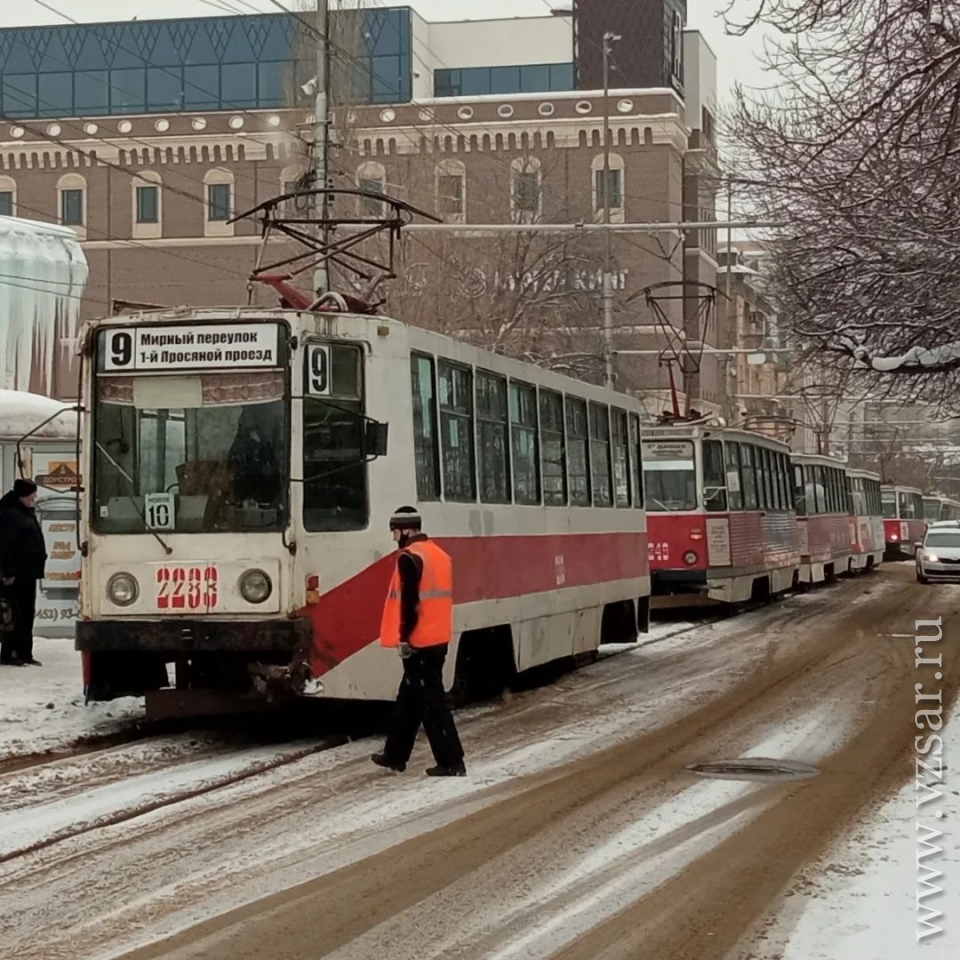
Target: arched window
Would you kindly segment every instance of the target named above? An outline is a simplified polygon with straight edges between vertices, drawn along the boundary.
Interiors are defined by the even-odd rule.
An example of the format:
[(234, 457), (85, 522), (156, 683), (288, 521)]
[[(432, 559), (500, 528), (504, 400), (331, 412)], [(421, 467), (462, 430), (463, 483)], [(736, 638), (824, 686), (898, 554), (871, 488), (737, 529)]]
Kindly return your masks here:
[(204, 179), (206, 193), (205, 216), (205, 237), (227, 237), (234, 236), (234, 224), (226, 222), (233, 216), (235, 179), (233, 173), (225, 168), (213, 168), (205, 174)]
[(446, 222), (457, 223), (466, 222), (466, 168), (464, 163), (458, 160), (444, 159), (438, 163), (436, 177), (437, 211), (440, 217)]
[(6, 216), (11, 217), (16, 216), (17, 202), (17, 187), (16, 182), (13, 178), (6, 176), (0, 176), (0, 216)]
[(517, 157), (511, 163), (511, 211), (514, 221), (531, 222), (538, 219), (542, 213), (542, 202), (541, 163), (537, 157)]
[(591, 171), (593, 206), (597, 219), (602, 221), (605, 213), (605, 188), (609, 193), (611, 223), (623, 223), (625, 215), (624, 174), (624, 162), (622, 156), (611, 152), (609, 159), (609, 169), (605, 172), (604, 155), (600, 154), (594, 157), (591, 164)]
[[(385, 168), (382, 164), (370, 161), (362, 164), (357, 169), (356, 180), (358, 189), (370, 193), (384, 194), (386, 186), (386, 173)], [(378, 217), (383, 216), (384, 208), (383, 203), (373, 198), (360, 198), (359, 211), (361, 216)]]
[(155, 239), (162, 236), (162, 177), (153, 171), (142, 171), (132, 178), (132, 236), (137, 239)]
[(85, 178), (79, 174), (71, 173), (61, 177), (57, 183), (59, 222), (73, 229), (81, 239), (85, 239), (87, 232), (87, 184)]

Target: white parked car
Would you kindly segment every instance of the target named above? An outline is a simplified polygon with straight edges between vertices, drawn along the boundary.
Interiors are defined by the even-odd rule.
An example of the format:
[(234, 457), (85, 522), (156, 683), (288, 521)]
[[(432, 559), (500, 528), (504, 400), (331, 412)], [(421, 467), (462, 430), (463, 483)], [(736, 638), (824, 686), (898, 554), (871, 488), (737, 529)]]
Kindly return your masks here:
[(960, 521), (939, 521), (928, 525), (923, 541), (917, 543), (916, 562), (918, 582), (926, 584), (933, 582), (960, 582)]

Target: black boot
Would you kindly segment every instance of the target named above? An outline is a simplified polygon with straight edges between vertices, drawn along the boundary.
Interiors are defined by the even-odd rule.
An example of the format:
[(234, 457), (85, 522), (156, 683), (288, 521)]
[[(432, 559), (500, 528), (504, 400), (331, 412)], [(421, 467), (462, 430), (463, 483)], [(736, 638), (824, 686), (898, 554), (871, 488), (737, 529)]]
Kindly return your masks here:
[(466, 776), (466, 771), (464, 763), (462, 759), (458, 764), (445, 766), (439, 765), (426, 769), (426, 775), (432, 777), (443, 777)]
[(406, 765), (405, 763), (397, 763), (389, 759), (385, 753), (378, 753), (371, 756), (371, 760), (377, 765), (395, 772), (400, 773), (404, 772)]

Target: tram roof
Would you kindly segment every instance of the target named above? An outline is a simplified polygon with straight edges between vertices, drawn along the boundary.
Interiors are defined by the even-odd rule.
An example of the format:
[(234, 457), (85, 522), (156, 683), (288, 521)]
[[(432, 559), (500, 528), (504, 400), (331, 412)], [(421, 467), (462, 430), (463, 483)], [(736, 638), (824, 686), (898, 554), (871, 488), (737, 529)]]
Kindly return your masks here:
[(789, 445), (783, 441), (768, 436), (764, 434), (739, 428), (707, 424), (690, 424), (679, 423), (668, 425), (642, 425), (642, 439), (651, 440), (689, 439), (690, 440), (715, 439), (764, 444), (776, 449), (789, 453)]
[(893, 490), (917, 494), (922, 497), (923, 493), (921, 489), (900, 484), (892, 483), (882, 483), (882, 489), (887, 490)]
[(543, 366), (502, 355), (467, 342), (387, 316), (320, 311), (313, 312), (277, 307), (250, 305), (233, 306), (173, 307), (135, 310), (127, 314), (101, 317), (86, 322), (85, 333), (102, 326), (133, 326), (145, 324), (196, 324), (262, 321), (266, 323), (291, 322), (311, 319), (364, 325), (371, 329), (369, 338), (372, 342), (384, 335), (383, 331), (403, 331), (408, 336), (410, 349), (416, 352), (432, 353), (454, 362), (489, 370), (500, 375), (557, 391), (573, 393), (585, 399), (597, 402), (614, 403), (637, 414), (645, 412), (641, 401), (628, 394), (612, 390)]

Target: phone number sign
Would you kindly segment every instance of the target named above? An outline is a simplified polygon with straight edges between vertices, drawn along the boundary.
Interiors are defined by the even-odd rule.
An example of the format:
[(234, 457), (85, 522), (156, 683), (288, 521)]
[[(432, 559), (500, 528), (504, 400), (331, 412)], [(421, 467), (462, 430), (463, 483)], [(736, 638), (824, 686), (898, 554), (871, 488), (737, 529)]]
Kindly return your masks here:
[(223, 325), (110, 328), (101, 333), (100, 352), (101, 370), (116, 373), (167, 370), (273, 367), (279, 365), (279, 325), (273, 322)]

